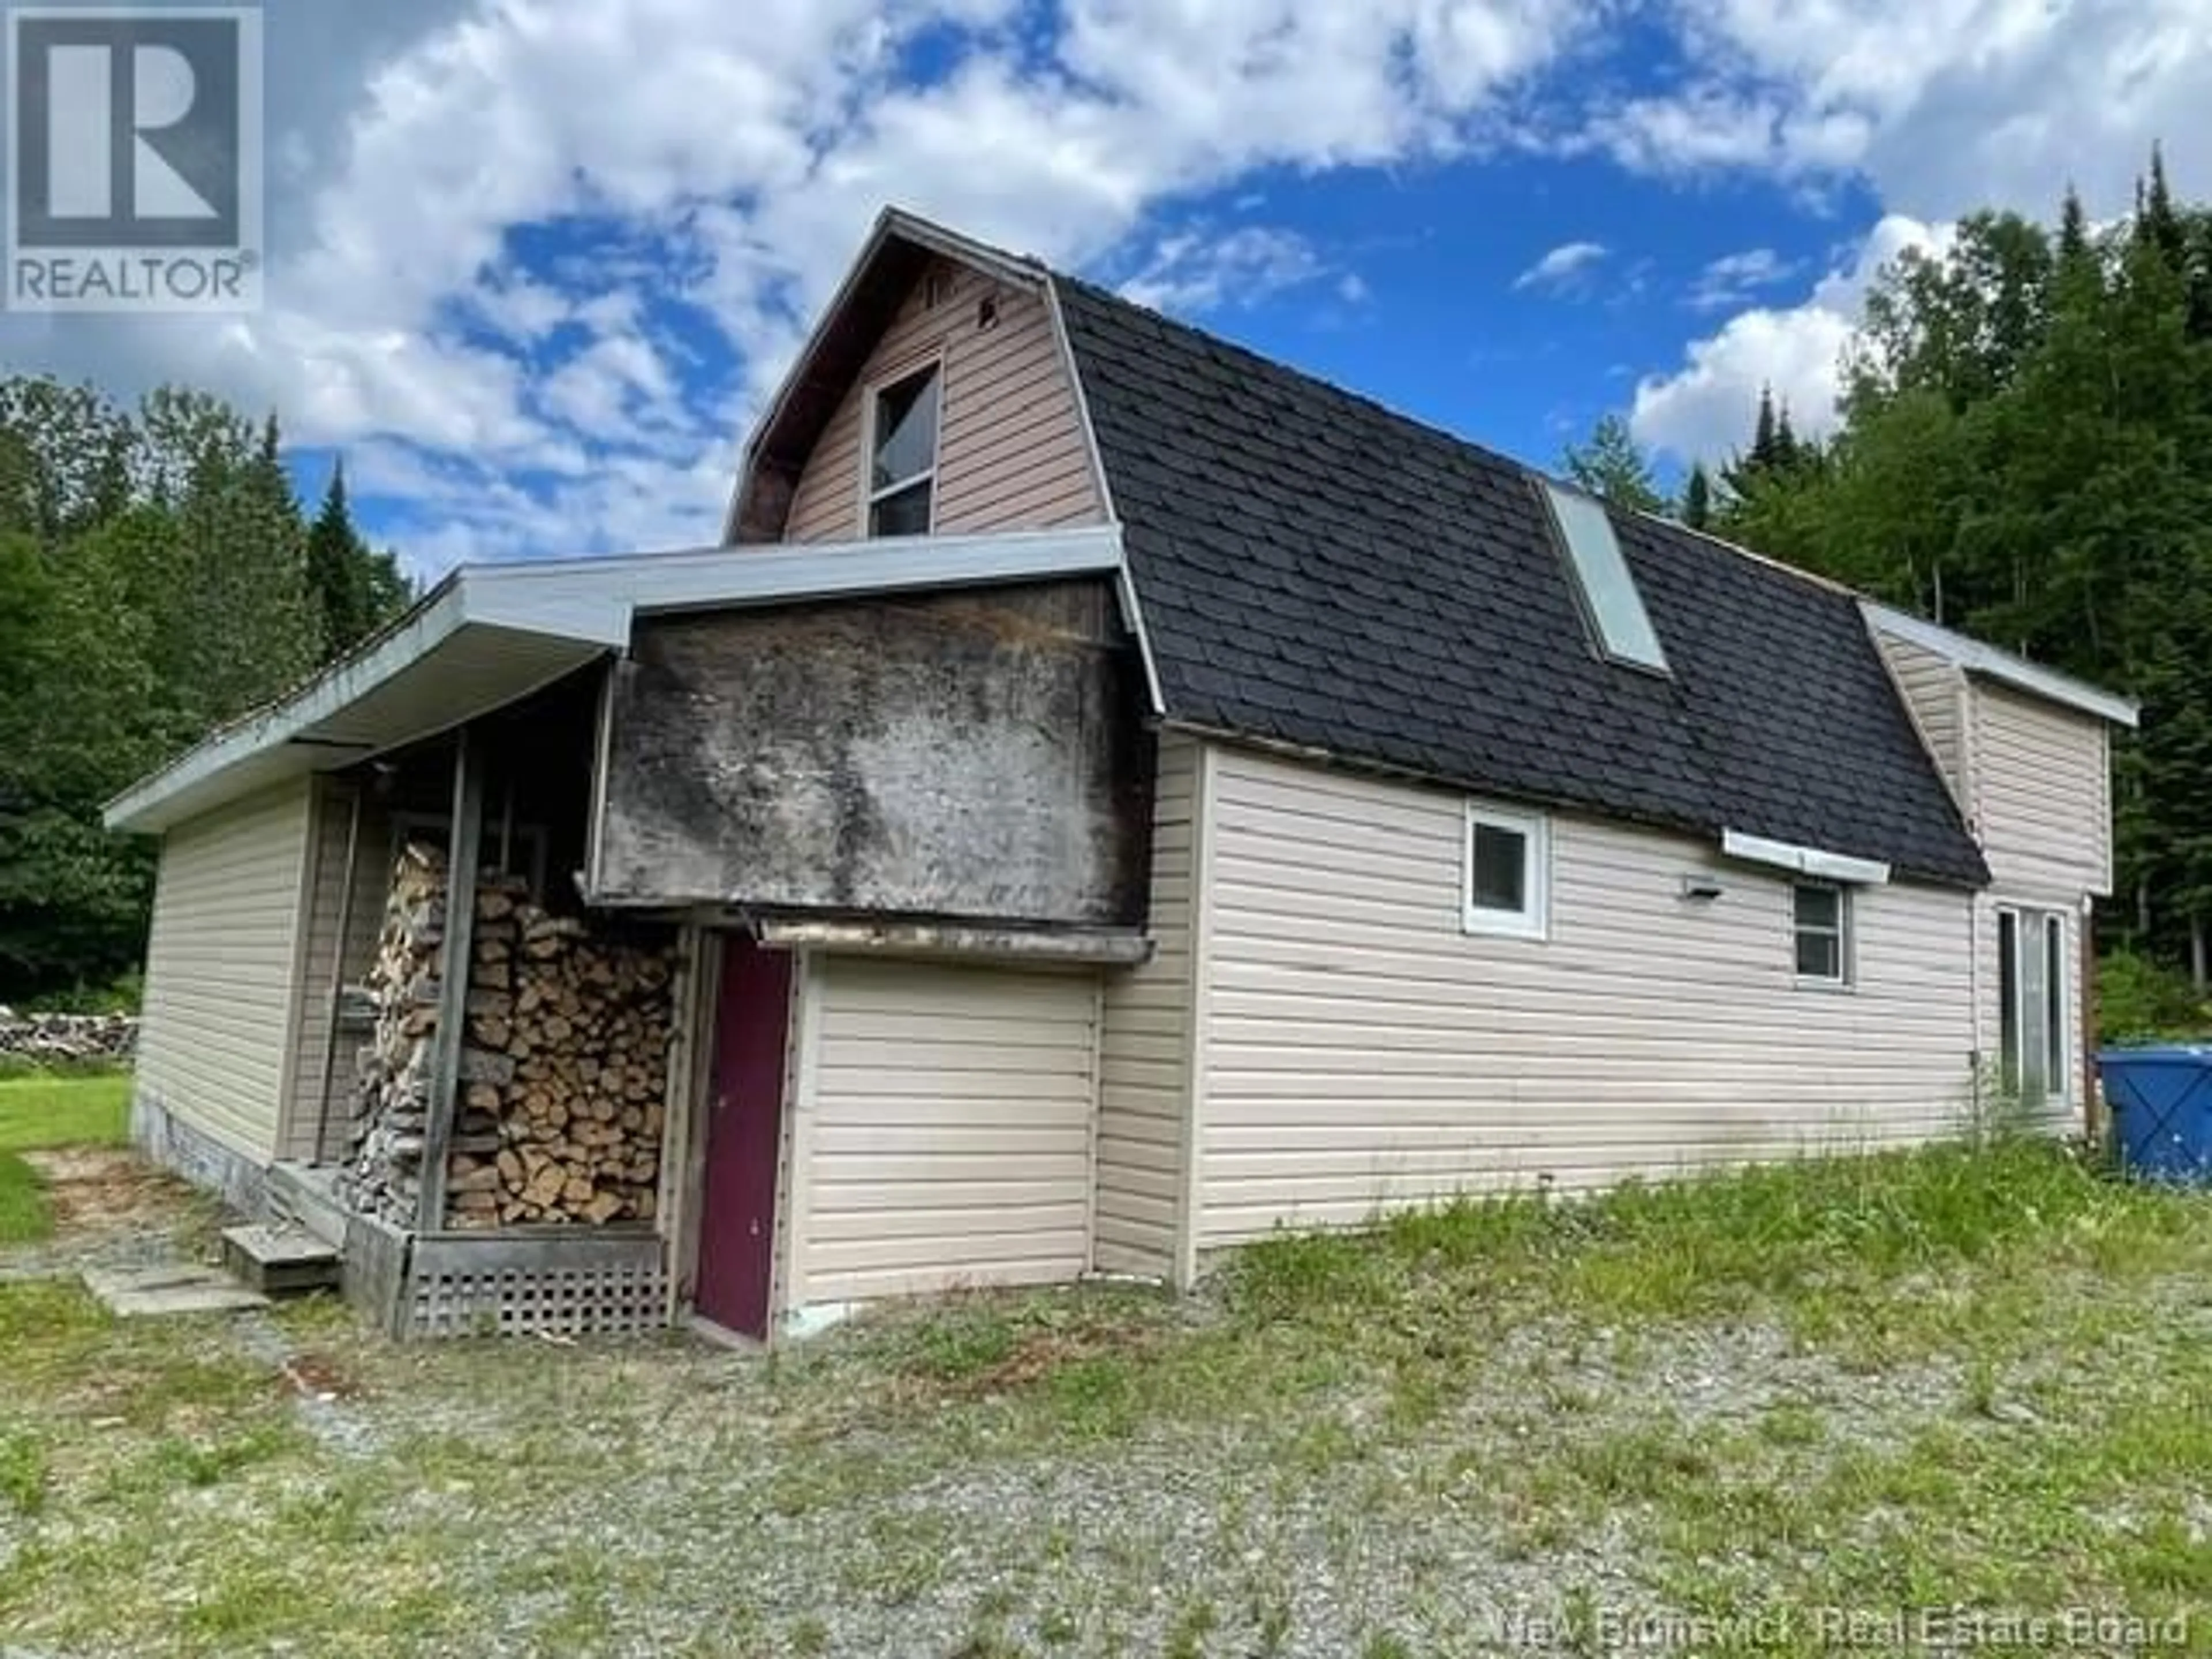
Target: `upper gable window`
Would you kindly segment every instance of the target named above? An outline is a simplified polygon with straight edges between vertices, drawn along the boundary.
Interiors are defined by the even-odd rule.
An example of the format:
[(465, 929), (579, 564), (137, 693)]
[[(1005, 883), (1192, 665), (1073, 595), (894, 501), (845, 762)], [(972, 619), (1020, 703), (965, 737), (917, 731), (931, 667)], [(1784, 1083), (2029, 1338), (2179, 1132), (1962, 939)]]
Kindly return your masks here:
[(869, 401), (871, 456), (866, 505), (868, 534), (872, 537), (926, 535), (933, 528), (934, 486), (939, 440), (941, 372), (935, 363), (872, 391)]
[(1606, 657), (1663, 673), (1669, 672), (1667, 661), (1603, 506), (1595, 499), (1544, 480), (1542, 485), (1557, 531), (1565, 549), (1586, 617)]

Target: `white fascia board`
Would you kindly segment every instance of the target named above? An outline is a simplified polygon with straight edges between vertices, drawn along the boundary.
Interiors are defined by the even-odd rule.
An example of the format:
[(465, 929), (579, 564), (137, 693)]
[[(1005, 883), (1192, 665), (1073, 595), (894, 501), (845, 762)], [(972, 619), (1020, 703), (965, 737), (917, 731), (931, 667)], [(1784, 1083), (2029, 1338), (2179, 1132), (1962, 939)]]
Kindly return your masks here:
[(1808, 876), (1855, 885), (1884, 885), (1891, 879), (1891, 866), (1887, 863), (1778, 841), (1731, 830), (1723, 830), (1722, 851), (1729, 858), (1771, 866)]
[(471, 567), (460, 574), (471, 596), (470, 621), (624, 646), (635, 615), (732, 608), (991, 583), (1118, 575), (1123, 567), (1119, 529), (1111, 526), (1047, 532), (885, 538), (835, 544), (756, 544)]
[(1862, 601), (1862, 611), (1871, 628), (1937, 653), (1965, 670), (2131, 730), (2140, 724), (2140, 706), (2134, 702), (1946, 628), (1869, 601)]

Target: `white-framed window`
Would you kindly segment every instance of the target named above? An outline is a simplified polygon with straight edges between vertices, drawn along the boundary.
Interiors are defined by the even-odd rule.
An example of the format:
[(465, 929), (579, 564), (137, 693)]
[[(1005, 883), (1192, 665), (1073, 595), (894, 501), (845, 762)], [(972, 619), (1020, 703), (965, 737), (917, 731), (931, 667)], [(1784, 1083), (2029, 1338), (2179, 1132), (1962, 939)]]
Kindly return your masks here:
[(1826, 883), (1804, 882), (1793, 886), (1793, 924), (1796, 976), (1802, 982), (1838, 986), (1848, 985), (1851, 978), (1850, 891), (1845, 887)]
[(1548, 821), (1540, 815), (1470, 802), (1466, 808), (1463, 895), (1463, 927), (1468, 933), (1542, 939), (1547, 933), (1549, 841)]
[(933, 528), (942, 388), (942, 363), (933, 360), (867, 392), (866, 507), (866, 532), (871, 538), (929, 534)]
[(2066, 917), (2059, 911), (2006, 906), (1996, 915), (1999, 1087), (2027, 1105), (2069, 1097), (2074, 1091), (2069, 1070), (2069, 993), (2071, 986)]

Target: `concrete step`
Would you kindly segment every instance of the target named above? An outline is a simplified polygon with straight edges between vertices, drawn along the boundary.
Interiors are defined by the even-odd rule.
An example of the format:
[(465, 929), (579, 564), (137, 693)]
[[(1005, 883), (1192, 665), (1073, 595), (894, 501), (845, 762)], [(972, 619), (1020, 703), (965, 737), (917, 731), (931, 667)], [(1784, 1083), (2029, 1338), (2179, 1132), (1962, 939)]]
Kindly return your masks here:
[(242, 1283), (270, 1297), (302, 1294), (321, 1289), (337, 1289), (340, 1283), (340, 1253), (329, 1243), (302, 1228), (246, 1224), (227, 1229), (222, 1235), (224, 1266)]
[(135, 1268), (84, 1268), (82, 1278), (91, 1292), (111, 1311), (121, 1317), (157, 1316), (234, 1311), (266, 1306), (269, 1297), (248, 1288), (222, 1270), (194, 1263)]

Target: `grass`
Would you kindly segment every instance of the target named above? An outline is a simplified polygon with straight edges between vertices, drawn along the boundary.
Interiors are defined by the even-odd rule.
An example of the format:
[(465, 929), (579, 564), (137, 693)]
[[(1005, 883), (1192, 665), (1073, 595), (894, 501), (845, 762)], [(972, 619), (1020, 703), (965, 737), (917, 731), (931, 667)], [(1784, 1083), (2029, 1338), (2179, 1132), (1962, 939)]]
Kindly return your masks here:
[(1437, 1654), (1483, 1650), (1514, 1618), (1540, 1620), (1560, 1650), (1603, 1652), (1622, 1613), (1759, 1626), (1761, 1644), (1810, 1654), (1830, 1644), (1833, 1618), (1940, 1604), (2025, 1615), (2082, 1610), (2188, 1625), (2183, 1640), (2204, 1651), (2211, 1595), (2212, 1200), (2119, 1185), (2052, 1148), (2007, 1146), (1799, 1164), (1570, 1203), (1457, 1204), (1391, 1220), (1367, 1237), (1275, 1237), (1242, 1254), (1200, 1299), (1103, 1285), (892, 1310), (763, 1364), (683, 1343), (383, 1345), (322, 1303), (279, 1311), (287, 1340), (347, 1377), (344, 1440), (325, 1440), (220, 1322), (112, 1323), (72, 1287), (0, 1283), (0, 1627), (38, 1651), (392, 1653), (442, 1650), (763, 1654)]
[[(60, 1077), (43, 1075), (0, 1079), (0, 1245), (37, 1241), (52, 1234), (52, 1218), (38, 1177), (18, 1154), (26, 1151), (84, 1145), (120, 1145), (126, 1139), (130, 1081), (127, 1073)], [(4, 1462), (0, 1462), (0, 1480), (4, 1480)]]

